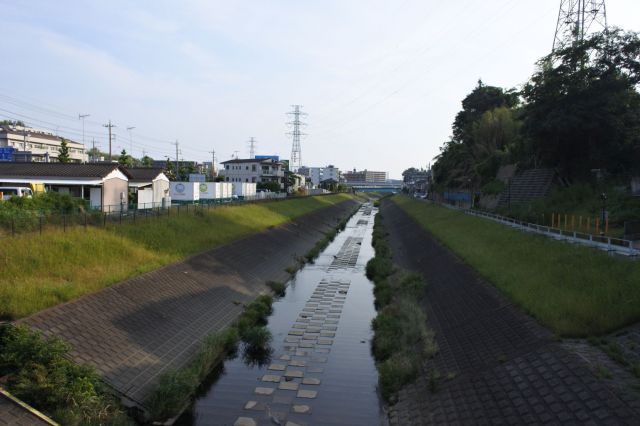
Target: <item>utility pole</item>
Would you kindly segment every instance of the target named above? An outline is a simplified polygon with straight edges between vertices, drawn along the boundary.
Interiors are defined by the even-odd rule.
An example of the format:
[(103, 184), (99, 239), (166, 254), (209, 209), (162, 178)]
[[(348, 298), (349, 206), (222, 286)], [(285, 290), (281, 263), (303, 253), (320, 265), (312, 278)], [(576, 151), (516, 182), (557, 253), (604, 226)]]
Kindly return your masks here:
[(583, 41), (585, 35), (590, 31), (607, 30), (607, 24), (605, 0), (561, 0), (552, 51), (563, 46), (568, 41), (574, 43)]
[(129, 134), (130, 140), (130, 150), (129, 155), (133, 156), (133, 152), (132, 135), (132, 130), (135, 129), (135, 126), (131, 126), (126, 128)]
[(173, 144), (176, 148), (176, 169), (175, 174), (176, 180), (178, 179), (179, 171), (179, 157), (178, 159), (179, 153), (179, 143), (177, 139)]
[(250, 140), (248, 141), (249, 145), (249, 157), (250, 159), (254, 159), (255, 157), (255, 150), (256, 142), (254, 137), (250, 137)]
[(78, 116), (79, 120), (83, 121), (82, 122), (82, 138), (83, 150), (85, 146), (85, 118), (90, 116), (90, 114), (83, 114), (79, 113)]
[(215, 178), (216, 176), (215, 163), (216, 162), (215, 155), (215, 149), (214, 149), (208, 153), (212, 154), (212, 165), (211, 169), (212, 178)]
[(238, 155), (239, 151), (237, 150), (235, 150), (233, 156), (232, 154), (232, 158), (237, 159), (238, 159)]
[(108, 161), (111, 162), (112, 160), (112, 128), (116, 127), (115, 125), (111, 123), (111, 120), (109, 120), (108, 124), (105, 124), (102, 126), (108, 128), (109, 136), (109, 154)]
[(292, 105), (293, 110), (287, 114), (293, 116), (292, 121), (288, 122), (287, 124), (293, 127), (293, 131), (286, 134), (292, 136), (292, 148), (290, 162), (290, 171), (297, 171), (302, 165), (300, 140), (305, 134), (300, 131), (300, 127), (307, 124), (303, 122), (299, 119), (307, 115), (307, 114), (301, 111), (302, 105)]
[(91, 162), (96, 162), (95, 142), (95, 138), (92, 138), (92, 149)]

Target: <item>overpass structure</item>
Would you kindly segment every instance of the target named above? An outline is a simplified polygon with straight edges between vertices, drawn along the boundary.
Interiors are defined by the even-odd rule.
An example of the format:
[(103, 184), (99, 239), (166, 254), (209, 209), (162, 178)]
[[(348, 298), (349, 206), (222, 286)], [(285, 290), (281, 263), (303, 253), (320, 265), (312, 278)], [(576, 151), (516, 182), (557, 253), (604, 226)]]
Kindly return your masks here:
[(357, 192), (379, 192), (392, 193), (399, 192), (402, 188), (402, 183), (388, 183), (366, 182), (348, 182), (344, 184), (350, 188)]

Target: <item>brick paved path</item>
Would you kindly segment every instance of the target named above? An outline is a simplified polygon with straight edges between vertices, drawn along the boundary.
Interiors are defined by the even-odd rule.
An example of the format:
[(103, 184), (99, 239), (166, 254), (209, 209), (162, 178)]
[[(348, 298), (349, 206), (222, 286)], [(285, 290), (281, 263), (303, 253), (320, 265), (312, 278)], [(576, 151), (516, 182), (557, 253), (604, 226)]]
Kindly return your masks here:
[(35, 414), (31, 412), (26, 408), (20, 405), (7, 396), (0, 392), (0, 426), (47, 426), (52, 424), (39, 417)]
[(142, 406), (159, 375), (170, 368), (179, 368), (189, 361), (205, 336), (230, 324), (241, 311), (243, 302), (247, 302), (266, 290), (265, 281), (284, 281), (289, 277), (284, 269), (293, 264), (296, 256), (302, 256), (331, 228), (335, 227), (338, 221), (352, 212), (359, 203), (350, 200), (304, 216), (290, 223), (193, 257), (185, 261), (156, 270), (101, 291), (38, 313), (21, 321), (43, 331), (45, 335), (57, 335), (73, 345), (72, 360), (95, 366), (109, 385), (135, 405)]
[[(468, 424), (640, 424), (640, 406), (636, 396), (611, 387), (592, 373), (583, 359), (562, 347), (548, 331), (513, 305), (425, 231), (392, 202), (385, 202), (382, 212), (396, 263), (405, 268), (423, 273), (428, 282), (426, 309), (429, 323), (436, 333), (439, 352), (425, 367), (421, 378), (401, 391), (397, 403), (390, 410), (391, 425)], [(439, 372), (436, 391), (432, 393), (428, 373), (432, 368)]]

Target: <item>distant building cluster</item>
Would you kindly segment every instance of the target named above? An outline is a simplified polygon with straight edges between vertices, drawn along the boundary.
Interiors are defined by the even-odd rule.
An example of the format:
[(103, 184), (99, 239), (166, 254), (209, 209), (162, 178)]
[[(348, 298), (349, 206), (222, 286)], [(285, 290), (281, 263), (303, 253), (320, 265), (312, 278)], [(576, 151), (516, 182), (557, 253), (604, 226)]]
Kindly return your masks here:
[(58, 162), (58, 158), (63, 139), (67, 144), (69, 152), (69, 162), (84, 163), (88, 161), (88, 154), (83, 144), (72, 140), (60, 137), (46, 131), (14, 125), (2, 125), (0, 128), (0, 147), (4, 154), (3, 156), (5, 160), (35, 162)]

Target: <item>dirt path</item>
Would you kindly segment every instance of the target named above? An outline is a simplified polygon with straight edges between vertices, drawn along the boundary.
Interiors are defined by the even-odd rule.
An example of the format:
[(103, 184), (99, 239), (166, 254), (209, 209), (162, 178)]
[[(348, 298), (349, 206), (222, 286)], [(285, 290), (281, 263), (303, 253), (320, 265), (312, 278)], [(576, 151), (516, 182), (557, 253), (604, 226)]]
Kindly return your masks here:
[[(417, 224), (393, 202), (385, 202), (382, 210), (385, 229), (389, 236), (396, 263), (407, 269), (421, 272), (429, 283), (426, 309), (429, 323), (436, 332), (439, 354), (425, 366), (422, 376), (413, 384), (400, 391), (398, 401), (391, 409), (390, 416), (392, 425), (467, 424), (505, 423), (512, 424), (590, 424), (638, 424), (640, 420), (640, 402), (637, 396), (614, 387), (596, 377), (582, 358), (566, 349), (544, 328), (516, 307)], [(432, 370), (438, 371), (439, 378), (429, 378)]]

